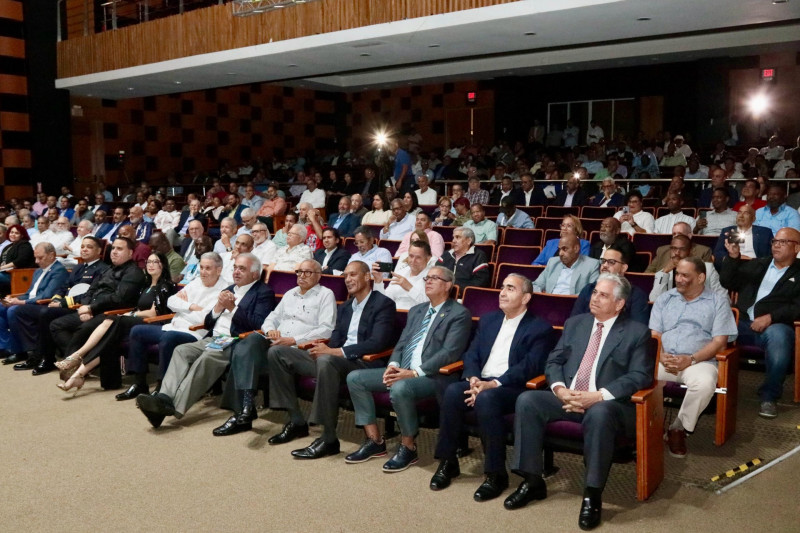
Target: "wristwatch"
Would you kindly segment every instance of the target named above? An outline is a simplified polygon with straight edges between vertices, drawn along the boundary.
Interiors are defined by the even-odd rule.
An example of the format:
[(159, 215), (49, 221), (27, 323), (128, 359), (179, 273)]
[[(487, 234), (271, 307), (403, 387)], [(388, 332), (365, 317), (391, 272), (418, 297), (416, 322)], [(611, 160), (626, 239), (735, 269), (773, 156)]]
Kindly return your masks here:
[(691, 362), (691, 366), (697, 364), (697, 359), (696, 361), (694, 354), (690, 355)]

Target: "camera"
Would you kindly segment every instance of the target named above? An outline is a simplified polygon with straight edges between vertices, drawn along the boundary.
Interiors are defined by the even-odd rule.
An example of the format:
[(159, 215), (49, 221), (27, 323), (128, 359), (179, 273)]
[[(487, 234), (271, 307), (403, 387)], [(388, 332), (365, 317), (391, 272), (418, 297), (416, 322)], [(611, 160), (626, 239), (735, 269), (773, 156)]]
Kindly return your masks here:
[(730, 231), (727, 236), (727, 241), (732, 244), (739, 244), (743, 243), (745, 239), (743, 235), (742, 235), (737, 231)]

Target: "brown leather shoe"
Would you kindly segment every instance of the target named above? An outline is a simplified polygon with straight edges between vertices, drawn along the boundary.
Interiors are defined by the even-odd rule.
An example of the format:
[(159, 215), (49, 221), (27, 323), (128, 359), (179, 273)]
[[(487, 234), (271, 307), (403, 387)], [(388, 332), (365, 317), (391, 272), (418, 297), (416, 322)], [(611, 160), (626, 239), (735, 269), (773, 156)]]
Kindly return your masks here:
[(673, 430), (668, 430), (667, 441), (669, 453), (672, 457), (679, 458), (685, 458), (687, 454), (686, 435), (685, 431), (682, 429), (671, 429)]

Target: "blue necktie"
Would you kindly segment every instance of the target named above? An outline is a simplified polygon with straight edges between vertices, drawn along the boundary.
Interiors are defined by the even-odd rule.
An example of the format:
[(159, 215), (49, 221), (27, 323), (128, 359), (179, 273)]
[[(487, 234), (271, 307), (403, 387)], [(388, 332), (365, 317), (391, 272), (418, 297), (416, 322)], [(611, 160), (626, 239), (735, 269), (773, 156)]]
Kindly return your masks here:
[(408, 369), (410, 368), (413, 353), (418, 345), (426, 335), (431, 321), (431, 319), (435, 312), (434, 308), (430, 307), (421, 325), (419, 330), (412, 339), (410, 343), (404, 349), (401, 360), (401, 368)]

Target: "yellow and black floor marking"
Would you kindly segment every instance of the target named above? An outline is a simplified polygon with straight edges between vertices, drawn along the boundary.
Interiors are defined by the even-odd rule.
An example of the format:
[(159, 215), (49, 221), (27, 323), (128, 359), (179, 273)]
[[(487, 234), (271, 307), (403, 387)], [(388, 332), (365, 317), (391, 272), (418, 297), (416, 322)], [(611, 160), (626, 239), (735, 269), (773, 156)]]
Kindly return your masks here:
[(762, 464), (762, 460), (760, 458), (756, 458), (733, 469), (729, 470), (723, 474), (718, 475), (711, 478), (711, 481), (714, 482), (718, 481), (724, 477), (730, 478), (740, 473), (742, 473), (758, 465)]

